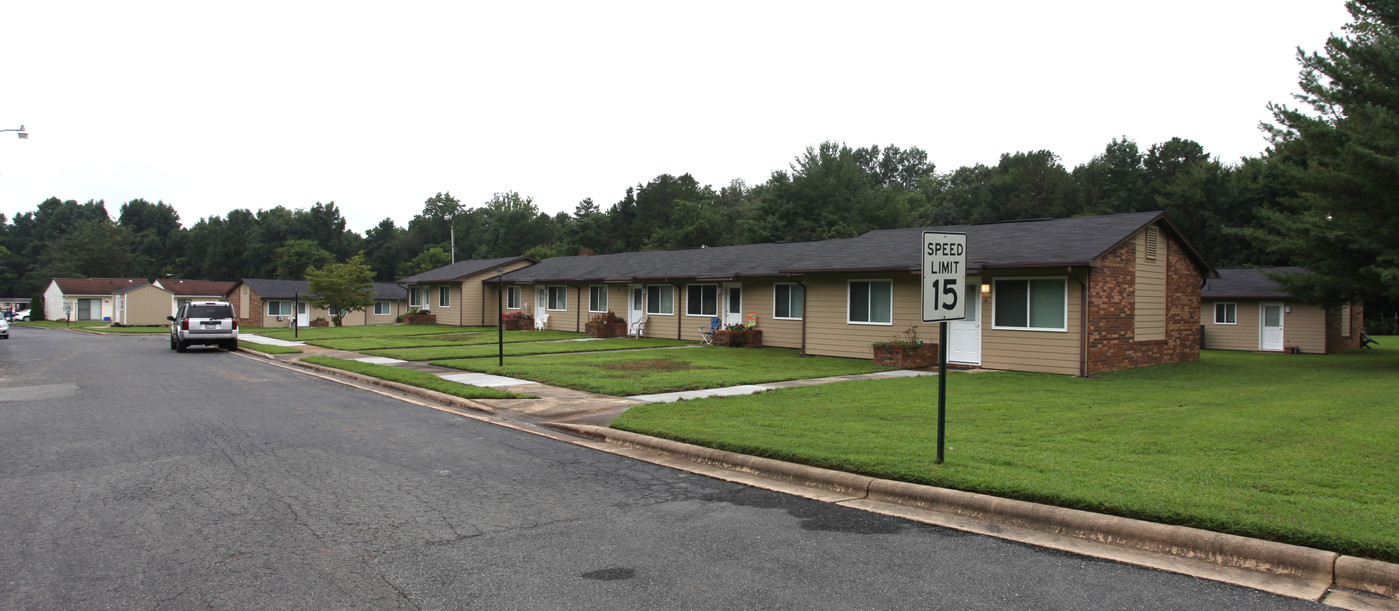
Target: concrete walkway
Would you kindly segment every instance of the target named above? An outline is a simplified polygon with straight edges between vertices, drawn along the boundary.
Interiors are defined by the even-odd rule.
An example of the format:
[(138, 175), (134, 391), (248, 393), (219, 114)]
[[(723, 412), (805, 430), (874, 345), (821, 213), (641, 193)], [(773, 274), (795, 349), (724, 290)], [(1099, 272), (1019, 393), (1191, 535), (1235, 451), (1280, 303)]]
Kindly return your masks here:
[(250, 333), (240, 333), (238, 339), (242, 341), (258, 344), (288, 347), (299, 347), (306, 346), (305, 342), (297, 341), (290, 341), (277, 339)]

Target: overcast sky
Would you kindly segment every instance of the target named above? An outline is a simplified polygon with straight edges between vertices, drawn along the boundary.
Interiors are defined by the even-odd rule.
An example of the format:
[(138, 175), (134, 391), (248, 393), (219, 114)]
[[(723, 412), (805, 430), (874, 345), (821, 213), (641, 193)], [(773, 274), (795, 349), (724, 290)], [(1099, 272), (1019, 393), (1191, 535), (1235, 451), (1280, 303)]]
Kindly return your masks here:
[(359, 233), (388, 217), (404, 227), (434, 192), (449, 191), (470, 208), (480, 206), (496, 192), (519, 191), (546, 212), (570, 211), (589, 196), (604, 209), (622, 198), (626, 189), (663, 173), (688, 174), (717, 188), (736, 178), (757, 185), (819, 142), (923, 148), (941, 173), (976, 163), (994, 165), (1002, 153), (1049, 149), (1071, 168), (1102, 152), (1110, 139), (1126, 135), (1145, 149), (1174, 136), (1193, 139), (1226, 163), (1262, 152), (1268, 102), (1290, 102), (1297, 80), (1296, 47), (1316, 51), (1349, 20), (1341, 0), (1083, 1), (763, 2), (692, 2), (8, 2), (0, 10), (0, 128), (27, 127), (28, 141), (0, 132), (0, 211), (12, 218), (48, 198), (105, 200), (112, 216), (135, 197), (174, 205), (185, 225), (238, 208), (303, 207), (333, 200)]

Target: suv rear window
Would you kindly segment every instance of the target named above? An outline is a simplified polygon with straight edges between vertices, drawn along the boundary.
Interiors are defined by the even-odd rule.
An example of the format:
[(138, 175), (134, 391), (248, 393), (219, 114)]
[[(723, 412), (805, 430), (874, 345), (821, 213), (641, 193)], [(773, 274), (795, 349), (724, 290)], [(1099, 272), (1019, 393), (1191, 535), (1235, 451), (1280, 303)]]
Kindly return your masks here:
[(186, 313), (186, 318), (203, 319), (223, 319), (232, 318), (232, 311), (230, 306), (210, 305), (190, 305)]

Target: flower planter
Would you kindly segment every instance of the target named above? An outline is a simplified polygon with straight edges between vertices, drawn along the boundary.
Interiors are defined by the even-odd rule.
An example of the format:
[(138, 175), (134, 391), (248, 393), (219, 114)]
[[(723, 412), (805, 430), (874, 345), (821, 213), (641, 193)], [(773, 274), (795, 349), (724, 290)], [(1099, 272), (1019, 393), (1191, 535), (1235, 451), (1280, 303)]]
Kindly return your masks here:
[(585, 336), (591, 338), (613, 338), (625, 336), (627, 332), (626, 323), (624, 322), (616, 323), (589, 323), (585, 325)]
[(502, 320), (504, 330), (529, 330), (533, 329), (533, 318), (507, 318)]
[(411, 325), (432, 325), (437, 323), (436, 315), (432, 314), (417, 314), (413, 315), (404, 315), (404, 323)]
[(922, 342), (918, 344), (873, 344), (874, 360), (877, 365), (907, 369), (915, 369), (931, 367), (938, 364), (939, 350), (938, 344), (933, 342)]
[(311, 320), (310, 323), (310, 327), (327, 327), (331, 324), (329, 321), (321, 320)]
[(762, 330), (753, 329), (741, 331), (717, 330), (714, 333), (713, 343), (715, 346), (762, 348)]

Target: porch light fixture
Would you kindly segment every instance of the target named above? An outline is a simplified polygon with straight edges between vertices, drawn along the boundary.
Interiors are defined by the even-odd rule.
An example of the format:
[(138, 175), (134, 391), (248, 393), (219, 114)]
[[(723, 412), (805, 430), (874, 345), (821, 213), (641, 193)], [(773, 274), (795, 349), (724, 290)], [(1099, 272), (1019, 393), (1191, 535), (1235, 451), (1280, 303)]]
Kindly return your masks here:
[(991, 292), (991, 285), (988, 283), (984, 283), (980, 285), (980, 291), (983, 296), (988, 296)]

